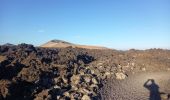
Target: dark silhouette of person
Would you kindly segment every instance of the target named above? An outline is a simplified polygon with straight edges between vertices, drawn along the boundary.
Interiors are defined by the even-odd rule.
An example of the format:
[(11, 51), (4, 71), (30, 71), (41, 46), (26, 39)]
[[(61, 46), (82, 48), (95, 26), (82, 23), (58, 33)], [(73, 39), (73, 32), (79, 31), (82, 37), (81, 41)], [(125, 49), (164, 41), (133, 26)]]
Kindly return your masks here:
[[(144, 83), (144, 87), (148, 89), (150, 92), (150, 96), (149, 100), (161, 100), (160, 94), (159, 91), (159, 87), (155, 82), (153, 79), (149, 79)], [(150, 81), (150, 85), (149, 83)]]

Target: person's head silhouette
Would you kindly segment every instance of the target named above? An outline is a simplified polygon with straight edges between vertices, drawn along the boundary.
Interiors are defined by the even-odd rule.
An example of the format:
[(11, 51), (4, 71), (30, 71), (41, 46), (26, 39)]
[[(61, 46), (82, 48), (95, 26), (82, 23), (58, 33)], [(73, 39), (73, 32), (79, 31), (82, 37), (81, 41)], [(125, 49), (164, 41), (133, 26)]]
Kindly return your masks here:
[(155, 82), (152, 78), (151, 81), (152, 83), (156, 83)]

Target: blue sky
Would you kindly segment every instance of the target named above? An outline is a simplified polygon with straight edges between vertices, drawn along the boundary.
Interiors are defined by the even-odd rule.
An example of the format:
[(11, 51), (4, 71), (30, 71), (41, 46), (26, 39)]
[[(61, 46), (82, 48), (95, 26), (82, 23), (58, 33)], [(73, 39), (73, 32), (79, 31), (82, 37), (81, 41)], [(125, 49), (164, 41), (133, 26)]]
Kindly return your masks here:
[(0, 0), (0, 44), (9, 43), (17, 44), (24, 43), (33, 44), (37, 46), (46, 42), (53, 39), (58, 39), (68, 41), (73, 43), (91, 45), (99, 45), (117, 49), (127, 49), (134, 48), (138, 49), (157, 48), (166, 48), (170, 49), (170, 0)]

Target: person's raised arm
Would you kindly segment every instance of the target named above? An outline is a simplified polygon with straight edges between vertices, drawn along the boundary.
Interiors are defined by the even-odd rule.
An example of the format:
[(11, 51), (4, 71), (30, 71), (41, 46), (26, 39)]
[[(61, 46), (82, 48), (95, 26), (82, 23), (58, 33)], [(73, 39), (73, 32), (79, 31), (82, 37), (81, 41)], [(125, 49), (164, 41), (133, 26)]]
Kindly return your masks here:
[(148, 89), (149, 87), (148, 82), (151, 80), (149, 79), (144, 83), (144, 87)]

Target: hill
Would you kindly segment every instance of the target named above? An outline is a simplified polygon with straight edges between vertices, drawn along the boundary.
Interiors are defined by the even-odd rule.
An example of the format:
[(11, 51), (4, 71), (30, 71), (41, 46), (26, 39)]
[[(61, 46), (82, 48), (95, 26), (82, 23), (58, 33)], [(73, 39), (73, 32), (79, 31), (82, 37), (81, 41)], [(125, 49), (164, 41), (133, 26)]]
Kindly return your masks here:
[(48, 42), (40, 46), (40, 47), (51, 48), (64, 48), (68, 47), (77, 48), (92, 49), (109, 49), (105, 47), (98, 46), (84, 45), (75, 44), (71, 43), (61, 40), (52, 40)]

